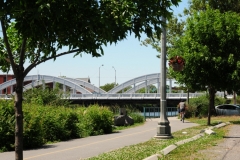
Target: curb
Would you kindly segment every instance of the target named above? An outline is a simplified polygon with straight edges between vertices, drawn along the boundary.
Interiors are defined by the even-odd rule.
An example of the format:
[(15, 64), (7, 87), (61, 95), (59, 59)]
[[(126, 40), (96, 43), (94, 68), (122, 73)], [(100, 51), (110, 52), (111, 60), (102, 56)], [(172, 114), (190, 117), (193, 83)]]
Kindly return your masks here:
[(155, 154), (144, 159), (142, 160), (158, 160), (158, 158), (160, 158), (166, 155), (175, 149), (179, 146), (184, 144), (198, 139), (204, 136), (206, 134), (202, 133), (205, 132), (207, 134), (212, 135), (217, 134), (211, 129), (223, 127), (231, 123), (229, 122), (225, 122), (227, 123), (221, 123), (215, 126), (211, 127), (205, 129), (200, 131), (200, 134), (198, 134), (195, 136), (194, 137), (183, 140), (180, 141), (175, 143), (175, 144), (170, 145), (159, 152), (162, 154)]

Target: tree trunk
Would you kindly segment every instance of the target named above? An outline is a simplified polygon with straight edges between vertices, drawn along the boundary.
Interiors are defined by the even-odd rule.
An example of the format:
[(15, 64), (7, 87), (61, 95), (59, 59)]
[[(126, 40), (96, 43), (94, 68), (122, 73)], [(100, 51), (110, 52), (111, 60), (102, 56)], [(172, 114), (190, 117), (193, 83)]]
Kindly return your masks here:
[(213, 114), (215, 110), (214, 107), (215, 93), (215, 89), (211, 87), (209, 89), (209, 99), (208, 114), (208, 118), (207, 125), (210, 125), (211, 123), (211, 118), (212, 112)]
[(23, 113), (22, 108), (23, 90), (23, 81), (24, 77), (22, 76), (18, 76), (20, 77), (16, 77), (16, 81), (15, 98), (14, 108), (15, 110), (15, 121), (16, 119), (15, 126), (15, 159), (18, 160), (23, 160)]
[(234, 90), (233, 94), (234, 104), (236, 104), (236, 92)]

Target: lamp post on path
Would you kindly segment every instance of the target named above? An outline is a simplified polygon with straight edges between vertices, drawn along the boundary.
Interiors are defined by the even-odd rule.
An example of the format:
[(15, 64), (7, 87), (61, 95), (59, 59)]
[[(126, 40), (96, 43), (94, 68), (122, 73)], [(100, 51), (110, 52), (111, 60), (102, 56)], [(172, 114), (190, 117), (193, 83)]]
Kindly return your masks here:
[[(157, 129), (157, 134), (155, 137), (155, 138), (160, 139), (167, 139), (172, 138), (171, 131), (171, 127), (169, 126), (169, 122), (166, 113), (167, 104), (166, 101), (166, 31), (164, 27), (162, 26), (161, 45), (161, 70), (160, 83), (161, 81), (160, 90), (160, 121), (158, 122)], [(163, 16), (161, 21), (166, 22), (166, 20)]]
[(99, 94), (100, 92), (100, 70), (101, 66), (105, 66), (102, 64), (99, 68)]
[(116, 70), (113, 65), (112, 67), (115, 71), (115, 83), (114, 88), (116, 85)]

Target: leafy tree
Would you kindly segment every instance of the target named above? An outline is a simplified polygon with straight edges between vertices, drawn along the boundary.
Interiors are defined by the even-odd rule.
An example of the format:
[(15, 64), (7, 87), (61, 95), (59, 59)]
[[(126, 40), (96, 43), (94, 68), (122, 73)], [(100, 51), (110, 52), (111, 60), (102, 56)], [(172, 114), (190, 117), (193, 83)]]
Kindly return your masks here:
[(131, 89), (132, 87), (133, 86), (129, 86), (124, 88), (120, 91), (116, 93), (123, 93)]
[(115, 82), (111, 83), (108, 83), (103, 86), (100, 86), (100, 88), (107, 92), (112, 89), (119, 84), (115, 84)]
[(222, 13), (218, 10), (214, 10), (208, 7), (205, 11), (195, 12), (192, 16), (187, 19), (186, 29), (184, 35), (178, 40), (176, 40), (174, 48), (169, 49), (169, 55), (174, 56), (179, 54), (185, 58), (186, 62), (185, 69), (181, 72), (171, 72), (173, 77), (175, 77), (178, 82), (186, 86), (196, 90), (208, 90), (209, 96), (208, 121), (208, 125), (210, 125), (210, 119), (212, 111), (215, 111), (214, 106), (214, 99), (216, 91), (233, 90), (240, 88), (239, 84), (240, 74), (240, 60), (239, 62), (240, 54), (239, 55), (240, 47), (240, 40), (239, 42), (240, 34), (239, 30), (240, 28), (240, 18), (238, 14), (234, 12), (228, 12)]
[(240, 11), (240, 0), (208, 0), (192, 0), (190, 1), (189, 2), (189, 9), (185, 9), (184, 12), (186, 14), (190, 14), (194, 11), (206, 10), (208, 6), (212, 8), (213, 9), (219, 9), (221, 13), (228, 12), (226, 11), (231, 11), (239, 13)]
[[(133, 33), (139, 38), (142, 33), (146, 33), (148, 37), (152, 37), (155, 30), (159, 36), (161, 32), (161, 25), (165, 24), (159, 19), (163, 16), (169, 18), (171, 14), (170, 7), (173, 5), (177, 5), (180, 0), (153, 0), (143, 1), (135, 0), (131, 1), (127, 0), (96, 0), (68, 1), (64, 0), (52, 1), (47, 1), (31, 0), (19, 1), (5, 0), (0, 2), (0, 18), (2, 30), (2, 36), (0, 39), (0, 69), (6, 72), (11, 68), (16, 78), (15, 101), (15, 115), (16, 119), (15, 130), (15, 145), (16, 159), (23, 159), (23, 114), (22, 110), (23, 90), (23, 81), (25, 76), (36, 66), (48, 60), (56, 60), (56, 58), (64, 55), (74, 53), (74, 57), (83, 53), (93, 54), (91, 56), (99, 56), (103, 55), (102, 45), (115, 43), (126, 38), (129, 33)], [(69, 47), (67, 51), (61, 53), (61, 49), (65, 46)], [(30, 66), (25, 66), (26, 62), (29, 62)]]
[[(153, 85), (149, 85), (151, 86), (148, 86), (149, 93), (157, 93), (157, 87)], [(138, 93), (146, 93), (146, 89), (144, 88), (142, 88), (137, 91), (135, 92)]]
[(43, 106), (49, 105), (50, 106), (68, 106), (70, 105), (70, 101), (65, 99), (62, 99), (68, 97), (69, 95), (63, 92), (59, 87), (59, 83), (56, 83), (55, 89), (54, 87), (53, 89), (46, 87), (47, 88), (43, 88), (41, 85), (39, 88), (33, 88), (24, 92), (24, 102), (32, 104), (35, 104)]

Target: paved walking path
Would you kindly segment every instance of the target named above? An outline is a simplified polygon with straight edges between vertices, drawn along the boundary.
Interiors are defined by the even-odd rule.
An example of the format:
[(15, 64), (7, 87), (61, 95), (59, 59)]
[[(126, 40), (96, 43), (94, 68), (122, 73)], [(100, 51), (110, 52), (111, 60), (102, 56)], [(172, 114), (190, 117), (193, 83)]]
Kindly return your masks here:
[[(100, 154), (126, 146), (136, 144), (147, 141), (154, 137), (157, 132), (157, 123), (159, 119), (148, 119), (144, 125), (124, 130), (123, 130), (118, 133), (109, 134), (105, 135), (95, 136), (84, 138), (76, 139), (68, 141), (56, 143), (44, 146), (43, 148), (31, 150), (25, 150), (23, 154), (24, 156), (24, 160), (78, 160), (91, 157), (96, 156)], [(168, 119), (170, 122), (171, 132), (173, 132), (186, 128), (197, 126), (198, 124), (187, 122), (183, 123), (176, 117), (169, 117)], [(11, 160), (15, 159), (15, 152), (5, 152), (0, 154), (0, 160)]]
[(198, 151), (202, 154), (205, 155), (206, 159), (207, 160), (240, 160), (240, 125), (236, 125), (236, 124), (230, 126), (229, 133), (225, 136), (223, 141), (219, 143), (215, 146), (211, 147), (206, 150)]

